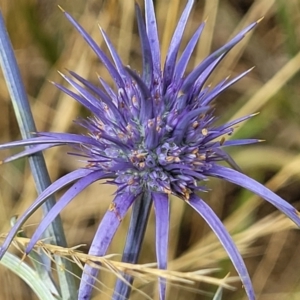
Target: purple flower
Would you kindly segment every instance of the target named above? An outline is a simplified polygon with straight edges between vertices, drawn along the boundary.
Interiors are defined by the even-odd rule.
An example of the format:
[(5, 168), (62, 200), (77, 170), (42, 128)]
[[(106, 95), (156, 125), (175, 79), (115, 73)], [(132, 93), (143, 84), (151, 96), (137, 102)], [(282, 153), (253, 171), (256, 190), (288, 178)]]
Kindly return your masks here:
[[(270, 202), (300, 226), (299, 214), (296, 209), (259, 183), (240, 172), (232, 159), (223, 149), (227, 146), (237, 146), (259, 142), (255, 139), (231, 140), (226, 141), (225, 137), (231, 134), (235, 125), (254, 116), (250, 115), (222, 125), (215, 125), (215, 117), (211, 102), (227, 88), (247, 74), (249, 70), (231, 80), (225, 79), (212, 89), (205, 85), (208, 78), (218, 64), (224, 57), (258, 22), (249, 25), (230, 41), (205, 59), (190, 73), (185, 76), (185, 71), (191, 55), (204, 27), (203, 22), (191, 38), (180, 57), (178, 55), (181, 40), (193, 3), (189, 0), (174, 32), (163, 68), (160, 63), (161, 59), (155, 14), (152, 1), (145, 0), (145, 23), (136, 4), (136, 12), (143, 56), (143, 69), (141, 74), (124, 66), (105, 32), (101, 31), (112, 58), (112, 62), (77, 22), (68, 13), (64, 12), (68, 20), (73, 24), (108, 70), (116, 86), (112, 89), (103, 79), (99, 78), (102, 87), (96, 86), (73, 72), (68, 76), (62, 75), (65, 79), (78, 93), (75, 93), (61, 85), (54, 83), (57, 87), (87, 108), (92, 113), (89, 118), (77, 121), (78, 124), (86, 129), (87, 135), (60, 133), (38, 132), (34, 138), (0, 145), (0, 149), (22, 146), (32, 146), (23, 151), (4, 160), (6, 162), (57, 146), (69, 144), (78, 151), (77, 155), (85, 158), (86, 163), (83, 167), (68, 174), (56, 181), (44, 191), (18, 220), (0, 249), (0, 258), (4, 254), (16, 233), (33, 212), (43, 204), (49, 196), (68, 185), (73, 184), (40, 223), (26, 250), (26, 254), (30, 251), (48, 226), (68, 203), (85, 188), (94, 182), (103, 179), (107, 179), (107, 183), (116, 185), (116, 191), (114, 200), (101, 221), (88, 254), (100, 256), (105, 254), (115, 233), (128, 209), (136, 202), (150, 199), (154, 205), (156, 217), (156, 253), (159, 268), (166, 269), (167, 263), (169, 212), (169, 195), (175, 195), (191, 206), (203, 217), (222, 243), (239, 275), (249, 299), (255, 299), (253, 288), (245, 265), (234, 243), (222, 223), (209, 206), (200, 197), (201, 192), (206, 191), (204, 183), (210, 177), (217, 177), (244, 187)], [(79, 299), (89, 299), (97, 270), (86, 265), (79, 291)], [(165, 299), (165, 281), (160, 279), (160, 299)], [(226, 162), (234, 168), (220, 166), (222, 161)]]

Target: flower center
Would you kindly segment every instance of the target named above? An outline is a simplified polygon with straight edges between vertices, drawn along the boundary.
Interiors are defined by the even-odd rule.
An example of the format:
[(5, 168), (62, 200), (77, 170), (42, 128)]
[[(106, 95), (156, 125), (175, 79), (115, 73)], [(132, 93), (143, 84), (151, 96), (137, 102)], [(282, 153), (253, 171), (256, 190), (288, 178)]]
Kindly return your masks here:
[(181, 148), (173, 142), (166, 142), (151, 151), (146, 149), (132, 150), (128, 156), (128, 158), (133, 167), (117, 172), (117, 177), (115, 181), (118, 185), (120, 189), (127, 189), (137, 194), (145, 189), (163, 193), (174, 194), (187, 200), (189, 199), (189, 194), (196, 189), (202, 189), (197, 186), (197, 180), (204, 180), (207, 178), (200, 173), (209, 167), (206, 161), (206, 155), (199, 153), (198, 148), (185, 146)]

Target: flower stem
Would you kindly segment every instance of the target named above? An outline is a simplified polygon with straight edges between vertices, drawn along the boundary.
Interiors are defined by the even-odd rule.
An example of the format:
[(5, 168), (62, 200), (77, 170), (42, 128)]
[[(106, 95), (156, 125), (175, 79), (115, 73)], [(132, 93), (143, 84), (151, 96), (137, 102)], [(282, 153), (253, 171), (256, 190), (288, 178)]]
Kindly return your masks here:
[[(32, 137), (32, 132), (36, 132), (34, 121), (20, 73), (11, 43), (9, 38), (1, 12), (0, 13), (0, 63), (9, 92), (22, 137), (24, 139)], [(55, 256), (55, 260), (57, 265), (57, 269), (62, 296), (63, 299), (77, 299), (77, 290), (72, 272), (72, 266), (70, 262), (58, 256)], [(40, 193), (51, 184), (50, 179), (47, 171), (45, 162), (42, 154), (37, 154), (29, 156), (29, 162), (38, 193)], [(54, 244), (61, 246), (66, 247), (66, 241), (61, 220), (58, 216), (45, 232), (44, 237), (51, 241)], [(48, 213), (55, 204), (55, 197), (50, 197), (46, 203), (42, 206), (44, 216)], [(43, 260), (50, 273), (50, 259), (45, 256)]]
[[(145, 232), (152, 203), (151, 194), (146, 191), (143, 196), (139, 198), (134, 202), (132, 212), (129, 228), (123, 253), (122, 260), (124, 262), (132, 263), (133, 264), (137, 262), (140, 253), (142, 241), (143, 241)], [(114, 293), (112, 299), (115, 300), (121, 300), (128, 299), (131, 291), (131, 286), (134, 278), (127, 274), (123, 275), (124, 280), (118, 279), (115, 286)]]

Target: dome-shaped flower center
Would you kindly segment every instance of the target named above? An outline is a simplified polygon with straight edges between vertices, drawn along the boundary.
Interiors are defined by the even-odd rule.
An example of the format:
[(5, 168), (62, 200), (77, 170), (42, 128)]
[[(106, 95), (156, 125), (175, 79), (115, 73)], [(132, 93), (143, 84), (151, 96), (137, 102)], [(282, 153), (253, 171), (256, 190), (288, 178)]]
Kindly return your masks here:
[(130, 163), (127, 168), (117, 171), (117, 177), (115, 181), (121, 189), (129, 189), (131, 192), (138, 193), (145, 189), (176, 195), (185, 199), (189, 199), (189, 194), (196, 189), (202, 189), (197, 186), (197, 180), (206, 180), (205, 176), (201, 174), (205, 169), (209, 168), (210, 164), (206, 162), (206, 153), (201, 153), (197, 147), (179, 146), (172, 142), (165, 141), (162, 145), (159, 144), (155, 149), (149, 150), (141, 147), (137, 150), (133, 150), (127, 153), (127, 161)]

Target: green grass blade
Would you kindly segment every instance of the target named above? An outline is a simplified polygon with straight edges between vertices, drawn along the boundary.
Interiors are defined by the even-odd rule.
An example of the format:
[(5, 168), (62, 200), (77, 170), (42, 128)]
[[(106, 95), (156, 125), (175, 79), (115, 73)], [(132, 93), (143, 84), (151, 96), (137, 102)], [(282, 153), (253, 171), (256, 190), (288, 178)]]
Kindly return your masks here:
[(8, 252), (7, 251), (0, 262), (0, 265), (2, 265), (9, 269), (26, 282), (29, 286), (41, 300), (55, 300), (60, 299), (52, 294), (47, 285), (39, 276), (39, 275), (18, 257)]

